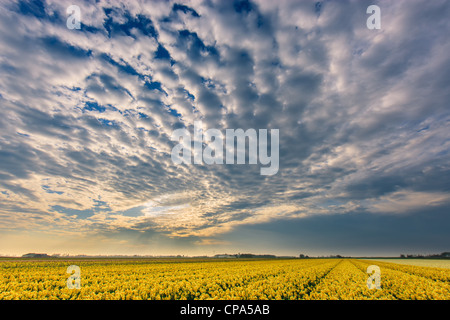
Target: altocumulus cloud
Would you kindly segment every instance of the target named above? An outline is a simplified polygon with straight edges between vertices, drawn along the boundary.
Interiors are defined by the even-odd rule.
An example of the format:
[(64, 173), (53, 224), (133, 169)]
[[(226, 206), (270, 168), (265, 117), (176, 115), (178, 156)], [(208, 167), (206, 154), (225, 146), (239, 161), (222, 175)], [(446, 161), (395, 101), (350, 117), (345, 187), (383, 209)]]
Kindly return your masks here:
[[(170, 1), (93, 1), (3, 1), (0, 5), (0, 199), (0, 225), (3, 230), (39, 230), (45, 226), (47, 232), (97, 234), (116, 236), (139, 233), (141, 243), (156, 235), (203, 244), (221, 243), (214, 238), (241, 226), (290, 219), (349, 213), (403, 215), (432, 209), (434, 215), (445, 215), (450, 201), (449, 132), (450, 70), (450, 4), (446, 1)], [(174, 165), (170, 156), (174, 142), (169, 139), (172, 131), (179, 128), (192, 129), (196, 120), (201, 120), (206, 128), (280, 129), (280, 170), (275, 176), (260, 176), (258, 165)], [(366, 8), (372, 4), (380, 5), (382, 14), (382, 30), (368, 30)], [(81, 30), (66, 28), (66, 8), (74, 3), (81, 8)]]

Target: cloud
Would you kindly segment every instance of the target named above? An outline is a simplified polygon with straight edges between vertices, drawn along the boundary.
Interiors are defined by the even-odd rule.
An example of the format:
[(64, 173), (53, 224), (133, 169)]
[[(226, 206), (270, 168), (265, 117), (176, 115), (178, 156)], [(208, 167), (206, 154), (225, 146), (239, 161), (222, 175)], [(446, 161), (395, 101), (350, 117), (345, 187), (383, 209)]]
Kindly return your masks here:
[[(417, 208), (439, 207), (447, 202), (449, 166), (448, 100), (450, 43), (448, 39), (450, 6), (445, 1), (378, 1), (382, 11), (382, 30), (367, 30), (366, 25), (368, 1), (326, 1), (320, 2), (276, 1), (193, 1), (182, 2), (151, 1), (81, 3), (82, 30), (68, 30), (65, 21), (70, 1), (6, 2), (0, 6), (0, 73), (0, 133), (0, 220), (6, 229), (36, 229), (39, 225), (50, 224), (54, 230), (81, 231), (93, 234), (124, 229), (156, 233), (206, 244), (216, 236), (242, 226), (273, 221), (362, 211), (377, 213), (413, 212)], [(257, 166), (246, 165), (222, 166), (176, 165), (172, 163), (170, 134), (177, 128), (192, 129), (195, 120), (202, 120), (206, 128), (280, 129), (280, 169), (276, 176), (262, 177)]]
[(372, 212), (381, 213), (406, 213), (417, 210), (443, 206), (448, 204), (450, 200), (450, 196), (448, 193), (426, 192), (408, 192), (402, 191), (392, 193), (387, 196), (380, 197), (379, 199), (373, 201), (369, 206)]

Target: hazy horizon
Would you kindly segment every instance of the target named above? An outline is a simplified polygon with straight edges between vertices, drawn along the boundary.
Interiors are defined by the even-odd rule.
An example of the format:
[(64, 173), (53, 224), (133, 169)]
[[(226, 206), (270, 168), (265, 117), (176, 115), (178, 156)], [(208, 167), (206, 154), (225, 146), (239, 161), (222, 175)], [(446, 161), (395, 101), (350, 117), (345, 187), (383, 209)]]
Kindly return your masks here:
[[(200, 255), (169, 254), (81, 254), (56, 253), (38, 252), (28, 252), (17, 255), (5, 255), (0, 252), (0, 257), (5, 258), (12, 257), (16, 257), (18, 258), (28, 254), (45, 254), (49, 257), (56, 258), (68, 258), (85, 257), (89, 258), (102, 257), (131, 257), (143, 258), (147, 257), (156, 258), (172, 257), (177, 258), (188, 258), (203, 257), (214, 258), (217, 256), (234, 256), (245, 255), (264, 256), (287, 257), (299, 258), (301, 254), (281, 254), (261, 252), (226, 252), (214, 253), (210, 255), (206, 254)], [(429, 257), (431, 259), (444, 260), (433, 256), (442, 254), (442, 252), (430, 253), (415, 253), (409, 252), (407, 253), (401, 253), (397, 255), (344, 255), (336, 253), (312, 255), (304, 254), (304, 258), (312, 258), (329, 257), (336, 258), (339, 256), (343, 258), (356, 258), (360, 257), (367, 258), (373, 257), (376, 258), (393, 258), (416, 259), (423, 259)], [(409, 257), (406, 255), (412, 255)]]

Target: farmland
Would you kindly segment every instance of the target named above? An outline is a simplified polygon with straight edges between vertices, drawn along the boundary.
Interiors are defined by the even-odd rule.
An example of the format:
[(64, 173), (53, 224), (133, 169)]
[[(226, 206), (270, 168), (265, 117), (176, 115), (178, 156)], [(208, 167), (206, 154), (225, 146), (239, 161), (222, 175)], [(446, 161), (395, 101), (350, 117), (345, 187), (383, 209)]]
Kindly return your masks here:
[(376, 265), (375, 261), (388, 262), (399, 264), (411, 265), (416, 266), (428, 267), (443, 268), (450, 269), (450, 260), (446, 259), (372, 259), (369, 261), (373, 261)]
[[(15, 259), (2, 259), (0, 263), (0, 299), (42, 299), (121, 300), (125, 299), (164, 300), (242, 299), (261, 300), (318, 300), (343, 299), (347, 300), (370, 299), (405, 299), (450, 300), (450, 277), (448, 269), (395, 264), (389, 262), (349, 259), (284, 259), (253, 260), (177, 259), (40, 259), (33, 260)], [(366, 272), (368, 265), (379, 265), (381, 272), (381, 289), (368, 289), (366, 282), (369, 276)], [(76, 265), (80, 267), (81, 289), (68, 289), (66, 282), (69, 276), (66, 272), (69, 265)]]

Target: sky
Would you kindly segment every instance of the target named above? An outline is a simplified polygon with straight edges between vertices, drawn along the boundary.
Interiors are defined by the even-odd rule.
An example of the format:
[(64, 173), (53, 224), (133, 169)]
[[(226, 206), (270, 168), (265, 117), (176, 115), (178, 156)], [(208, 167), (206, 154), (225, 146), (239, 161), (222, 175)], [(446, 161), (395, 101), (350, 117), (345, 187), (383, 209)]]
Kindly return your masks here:
[[(450, 2), (441, 0), (351, 1), (238, 0), (120, 1), (41, 0), (41, 1), (0, 1), (0, 255), (21, 255), (29, 252), (71, 254), (208, 255), (245, 252), (284, 255), (387, 255), (439, 253), (450, 250), (450, 108)], [(206, 129), (279, 130), (279, 171), (273, 175), (260, 175), (260, 164), (175, 164), (171, 158), (172, 148), (178, 143), (170, 138), (175, 129), (193, 130), (196, 120)], [(380, 7), (381, 29), (369, 29), (367, 8), (372, 4)], [(71, 5), (80, 7), (80, 29), (67, 27), (73, 12), (66, 12)]]

